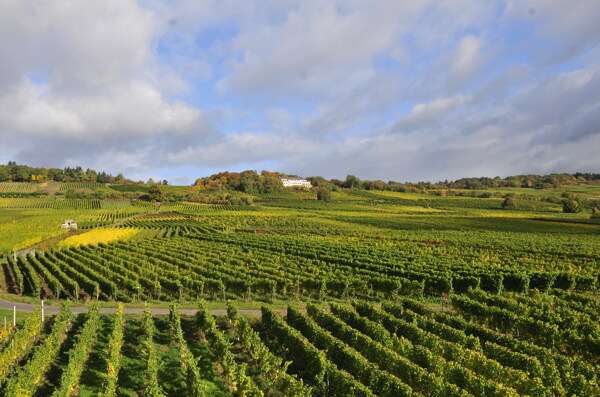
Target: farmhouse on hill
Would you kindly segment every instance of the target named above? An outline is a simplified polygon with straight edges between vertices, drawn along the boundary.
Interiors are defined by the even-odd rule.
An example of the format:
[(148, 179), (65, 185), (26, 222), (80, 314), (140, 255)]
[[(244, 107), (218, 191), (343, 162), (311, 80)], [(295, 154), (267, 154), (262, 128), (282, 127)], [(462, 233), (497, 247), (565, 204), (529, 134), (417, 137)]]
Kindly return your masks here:
[(283, 184), (284, 187), (292, 187), (296, 186), (312, 188), (312, 184), (307, 180), (302, 178), (282, 177), (280, 179)]
[(67, 229), (77, 229), (77, 223), (74, 222), (74, 220), (65, 220), (65, 221), (60, 227), (60, 228)]

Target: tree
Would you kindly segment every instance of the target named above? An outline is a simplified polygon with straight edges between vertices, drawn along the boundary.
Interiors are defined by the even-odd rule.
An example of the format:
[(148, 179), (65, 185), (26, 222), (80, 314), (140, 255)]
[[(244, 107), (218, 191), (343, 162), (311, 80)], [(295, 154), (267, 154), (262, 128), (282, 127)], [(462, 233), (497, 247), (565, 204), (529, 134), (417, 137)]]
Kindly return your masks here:
[(502, 208), (505, 209), (515, 209), (517, 208), (517, 204), (515, 199), (512, 197), (506, 197), (503, 202), (502, 204)]
[(581, 211), (582, 207), (580, 200), (577, 198), (573, 198), (571, 199), (566, 199), (562, 201), (563, 207), (563, 212), (566, 213), (578, 213)]
[(327, 185), (331, 185), (326, 179), (320, 176), (313, 176), (305, 178), (311, 183), (313, 187), (326, 187)]
[(168, 182), (166, 179), (162, 181), (162, 185), (166, 186), (167, 184), (168, 186)]
[(330, 201), (331, 199), (331, 192), (328, 190), (324, 188), (318, 188), (317, 191), (317, 199), (323, 201)]
[(361, 181), (354, 175), (347, 175), (346, 179), (344, 183), (344, 187), (351, 189), (360, 188), (361, 184)]
[(13, 180), (16, 182), (24, 182), (29, 180), (30, 179), (30, 175), (27, 169), (27, 168), (19, 166), (19, 167), (16, 172), (16, 174)]
[(243, 192), (248, 193), (256, 193), (257, 191), (255, 188), (253, 179), (249, 177), (242, 179), (240, 186), (241, 186), (240, 190)]
[(97, 176), (98, 176), (96, 171), (92, 169), (87, 169), (86, 172), (86, 179), (91, 182), (96, 182), (97, 180)]
[(160, 201), (164, 199), (164, 196), (162, 191), (159, 186), (160, 185), (154, 184), (149, 188), (148, 192), (148, 196), (150, 200), (155, 201)]

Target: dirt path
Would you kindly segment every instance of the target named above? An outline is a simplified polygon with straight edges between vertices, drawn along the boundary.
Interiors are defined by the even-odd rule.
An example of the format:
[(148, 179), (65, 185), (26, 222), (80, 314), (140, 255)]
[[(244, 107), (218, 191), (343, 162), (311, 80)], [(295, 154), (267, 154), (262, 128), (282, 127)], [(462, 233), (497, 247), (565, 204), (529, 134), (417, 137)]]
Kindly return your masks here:
[[(17, 311), (32, 312), (34, 311), (36, 307), (41, 307), (41, 305), (35, 305), (8, 301), (0, 298), (0, 309), (5, 309), (12, 310), (15, 306)], [(44, 307), (46, 315), (56, 314), (60, 311), (58, 306), (49, 306), (45, 305)], [(128, 314), (143, 313), (145, 309), (141, 308), (127, 308), (125, 305), (124, 309), (124, 313)], [(152, 314), (165, 315), (169, 313), (169, 308), (151, 308)], [(262, 312), (258, 309), (238, 309), (241, 314), (259, 314)], [(88, 311), (88, 307), (77, 307), (71, 307), (71, 311), (76, 314), (80, 313), (84, 313)], [(227, 314), (227, 310), (224, 307), (223, 309), (215, 309), (211, 310), (214, 315), (223, 315)], [(185, 314), (192, 315), (196, 313), (197, 309), (185, 309), (179, 309), (181, 314)], [(101, 308), (100, 313), (112, 313), (116, 312), (117, 308)], [(285, 313), (286, 309), (277, 309), (280, 313)]]
[(38, 191), (43, 192), (47, 192), (49, 193), (48, 197), (54, 197), (56, 193), (60, 190), (60, 183), (58, 182), (46, 182), (39, 185), (38, 186)]

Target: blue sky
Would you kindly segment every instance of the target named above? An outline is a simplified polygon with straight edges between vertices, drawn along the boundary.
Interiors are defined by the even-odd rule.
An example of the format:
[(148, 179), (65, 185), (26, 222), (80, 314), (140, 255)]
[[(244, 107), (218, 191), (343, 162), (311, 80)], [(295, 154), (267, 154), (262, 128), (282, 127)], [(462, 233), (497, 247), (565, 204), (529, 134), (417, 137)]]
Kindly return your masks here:
[(0, 163), (11, 160), (32, 165), (59, 167), (79, 165), (139, 179), (168, 179), (171, 183), (186, 184), (214, 172), (269, 169), (299, 175), (343, 179), (348, 173), (367, 179), (407, 181), (456, 179), (462, 177), (561, 172), (600, 172), (600, 3), (594, 0), (448, 1), (397, 2), (384, 0), (355, 1), (217, 0), (144, 1), (110, 0), (93, 2), (9, 0), (0, 2)]

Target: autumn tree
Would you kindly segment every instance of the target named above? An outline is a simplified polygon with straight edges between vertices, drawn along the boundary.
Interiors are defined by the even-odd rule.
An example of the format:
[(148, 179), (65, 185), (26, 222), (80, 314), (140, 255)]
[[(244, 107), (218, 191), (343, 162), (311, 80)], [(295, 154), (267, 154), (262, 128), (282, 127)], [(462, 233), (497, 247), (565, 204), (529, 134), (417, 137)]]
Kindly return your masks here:
[(571, 199), (566, 199), (562, 201), (563, 208), (563, 212), (566, 213), (578, 213), (582, 210), (582, 206), (581, 201), (577, 198), (569, 198)]

